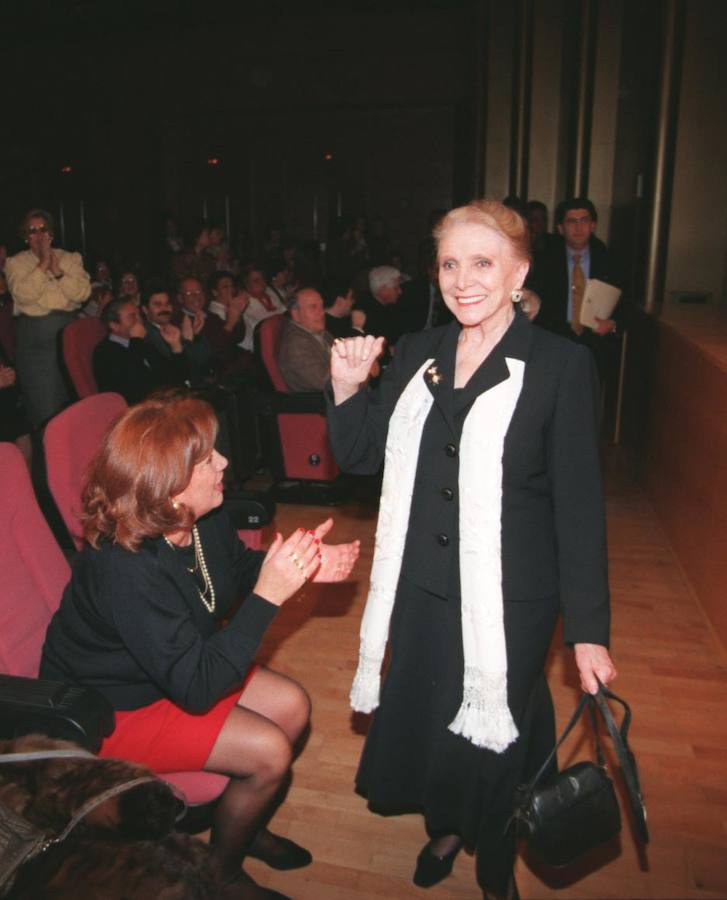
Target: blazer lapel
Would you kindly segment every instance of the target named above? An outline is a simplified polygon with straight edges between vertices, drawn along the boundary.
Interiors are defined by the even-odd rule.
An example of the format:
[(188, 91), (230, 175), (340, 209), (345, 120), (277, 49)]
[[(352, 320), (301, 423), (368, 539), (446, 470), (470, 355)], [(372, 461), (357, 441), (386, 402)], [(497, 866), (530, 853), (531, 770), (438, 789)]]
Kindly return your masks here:
[(425, 372), (424, 379), (428, 389), (432, 395), (436, 406), (444, 418), (453, 434), (457, 434), (453, 419), (453, 398), (457, 343), (460, 330), (459, 322), (452, 322), (444, 332), (441, 342), (436, 350), (432, 364)]
[(515, 317), (510, 327), (499, 343), (472, 376), (463, 390), (461, 407), (473, 402), (476, 397), (508, 379), (510, 374), (506, 359), (510, 357), (526, 361), (529, 355), (532, 338), (532, 327), (524, 314), (517, 310)]

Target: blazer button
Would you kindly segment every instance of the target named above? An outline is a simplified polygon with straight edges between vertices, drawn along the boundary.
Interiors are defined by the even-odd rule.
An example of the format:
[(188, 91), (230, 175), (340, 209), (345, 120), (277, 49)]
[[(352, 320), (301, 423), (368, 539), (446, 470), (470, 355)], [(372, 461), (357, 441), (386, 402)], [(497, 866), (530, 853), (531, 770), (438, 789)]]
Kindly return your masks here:
[(437, 536), (437, 540), (440, 546), (445, 547), (449, 545), (450, 541), (449, 537), (445, 533), (441, 533)]
[(455, 457), (457, 454), (457, 446), (453, 443), (448, 443), (445, 447), (445, 452), (447, 456), (451, 457)]
[(451, 488), (445, 487), (441, 489), (441, 495), (445, 501), (452, 501), (454, 498), (454, 492)]

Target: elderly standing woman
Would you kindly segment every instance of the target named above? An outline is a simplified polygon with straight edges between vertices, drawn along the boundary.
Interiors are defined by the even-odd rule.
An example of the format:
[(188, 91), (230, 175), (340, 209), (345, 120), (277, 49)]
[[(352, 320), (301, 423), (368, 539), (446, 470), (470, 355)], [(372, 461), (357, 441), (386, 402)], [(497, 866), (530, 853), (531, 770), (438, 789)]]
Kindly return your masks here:
[(17, 346), (16, 358), (18, 377), (26, 402), (28, 416), (33, 429), (41, 426), (70, 400), (57, 359), (58, 333), (74, 318), (81, 305), (91, 295), (91, 284), (80, 254), (53, 248), (54, 220), (50, 213), (39, 208), (27, 212), (21, 226), (21, 233), (29, 248), (7, 259), (6, 270), (9, 289), (14, 301), (14, 314), (17, 318), (16, 340)]
[(211, 843), (230, 882), (236, 884), (240, 898), (282, 897), (257, 886), (239, 867), (245, 855), (262, 859), (275, 868), (296, 868), (312, 861), (307, 850), (266, 830), (265, 821), (289, 771), (296, 746), (309, 720), (310, 702), (303, 688), (292, 679), (253, 664), (260, 641), (279, 608), (309, 580), (327, 582), (346, 579), (358, 555), (358, 542), (330, 546), (322, 540), (333, 524), (330, 519), (311, 531), (300, 528), (285, 540), (278, 534), (267, 553), (245, 549), (223, 508), (222, 480), (227, 461), (214, 449), (217, 427), (212, 407), (194, 397), (161, 395), (129, 408), (111, 429), (93, 461), (84, 494), (84, 530), (88, 542), (73, 567), (71, 580), (48, 629), (41, 662), (41, 677), (72, 681), (101, 691), (116, 709), (116, 729), (101, 747), (100, 755), (131, 760), (159, 772), (204, 770), (231, 776), (214, 814)]
[[(435, 229), (440, 290), (456, 322), (402, 338), (377, 391), (363, 387), (383, 342), (372, 336), (337, 341), (332, 353), (329, 425), (334, 451), (343, 469), (359, 473), (373, 472), (386, 460), (369, 596), (361, 628), (360, 660), (351, 695), (353, 709), (374, 713), (355, 783), (374, 811), (386, 813), (421, 811), (430, 840), (418, 855), (414, 883), (427, 888), (446, 878), (462, 845), (477, 850), (477, 877), (485, 896), (514, 898), (514, 838), (503, 836), (515, 786), (544, 758), (554, 741), (553, 709), (542, 669), (557, 617), (563, 613), (565, 642), (572, 647), (583, 690), (593, 692), (616, 675), (609, 653), (609, 603), (604, 517), (598, 454), (597, 378), (589, 351), (533, 326), (516, 306), (529, 264), (527, 227), (519, 215), (496, 202), (478, 201), (449, 212)], [(379, 678), (387, 638), (392, 652), (381, 692)]]

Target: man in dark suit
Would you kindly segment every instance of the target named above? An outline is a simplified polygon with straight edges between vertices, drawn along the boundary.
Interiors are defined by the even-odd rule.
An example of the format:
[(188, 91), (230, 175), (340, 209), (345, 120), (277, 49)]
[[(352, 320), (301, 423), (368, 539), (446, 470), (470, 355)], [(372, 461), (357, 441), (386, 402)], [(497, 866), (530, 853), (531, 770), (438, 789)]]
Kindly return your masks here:
[(598, 319), (595, 329), (580, 326), (578, 315), (578, 299), (573, 297), (590, 277), (612, 284), (618, 284), (612, 259), (605, 244), (595, 236), (598, 216), (593, 204), (588, 198), (575, 198), (560, 204), (556, 210), (556, 223), (558, 234), (537, 256), (525, 286), (538, 294), (542, 305), (534, 323), (549, 330), (566, 336), (589, 347), (594, 354), (599, 371), (603, 380), (612, 353), (613, 341), (607, 336), (615, 334), (622, 322), (622, 311), (617, 307), (610, 319)]
[(121, 394), (129, 404), (139, 402), (155, 389), (183, 385), (188, 375), (188, 369), (182, 353), (182, 343), (179, 329), (170, 324), (163, 325), (162, 334), (169, 343), (170, 353), (168, 357), (161, 354), (145, 339), (146, 329), (138, 309), (133, 301), (122, 298), (111, 301), (104, 309), (101, 317), (109, 330), (107, 337), (98, 344), (93, 355), (93, 370), (99, 391), (113, 391)]

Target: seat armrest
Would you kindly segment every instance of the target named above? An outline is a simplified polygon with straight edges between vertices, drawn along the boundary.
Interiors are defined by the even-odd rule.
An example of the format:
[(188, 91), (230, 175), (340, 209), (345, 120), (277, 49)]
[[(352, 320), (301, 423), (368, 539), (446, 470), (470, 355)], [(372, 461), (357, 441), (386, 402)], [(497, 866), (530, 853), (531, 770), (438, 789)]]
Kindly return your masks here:
[(104, 738), (111, 734), (115, 726), (115, 716), (113, 708), (106, 698), (95, 690), (68, 683), (6, 675), (0, 675), (0, 738), (9, 738), (37, 732), (53, 737), (76, 742), (92, 752), (97, 752)]

